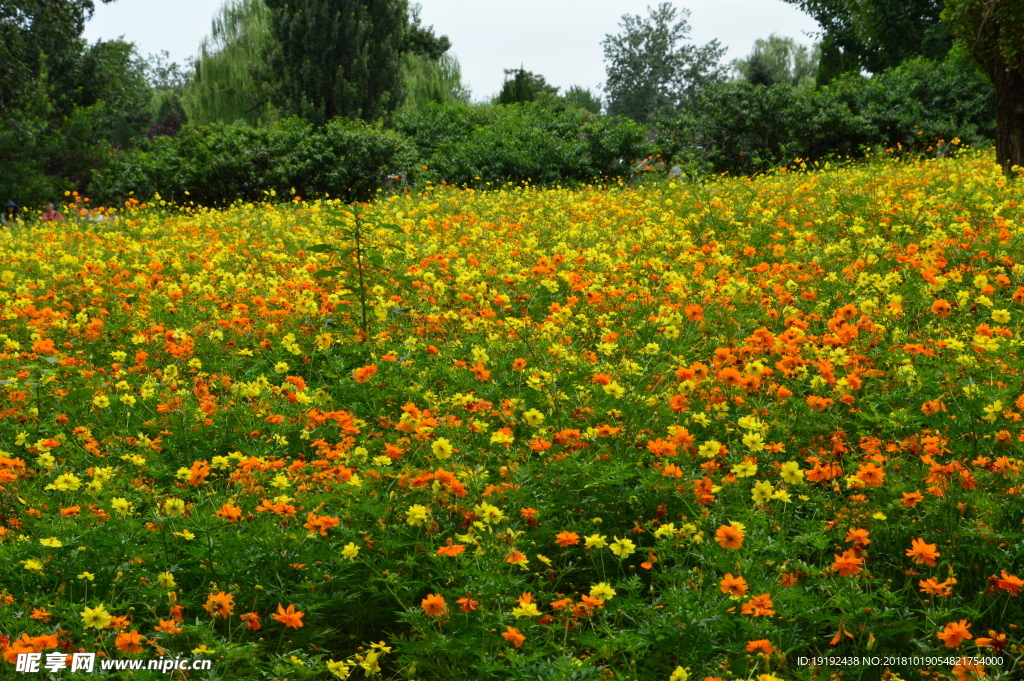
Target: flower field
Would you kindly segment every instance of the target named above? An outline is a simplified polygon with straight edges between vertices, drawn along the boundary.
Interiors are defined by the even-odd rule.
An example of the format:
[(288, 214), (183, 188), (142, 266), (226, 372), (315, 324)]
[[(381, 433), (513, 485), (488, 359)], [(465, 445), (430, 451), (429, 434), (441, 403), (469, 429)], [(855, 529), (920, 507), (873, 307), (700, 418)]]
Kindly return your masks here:
[(988, 156), (967, 152), (957, 158), (780, 172), (761, 177), (570, 190), (514, 188), (485, 192), (438, 187), (361, 206), (301, 201), (204, 210), (134, 205), (116, 221), (59, 224), (0, 236), (0, 678), (15, 678), (18, 653), (39, 652), (56, 679), (96, 678), (60, 665), (56, 653), (97, 652), (104, 659), (209, 659), (207, 672), (112, 672), (108, 678), (502, 680), (602, 680), (1019, 679), (1024, 675), (1024, 335), (1024, 187), (1007, 184)]

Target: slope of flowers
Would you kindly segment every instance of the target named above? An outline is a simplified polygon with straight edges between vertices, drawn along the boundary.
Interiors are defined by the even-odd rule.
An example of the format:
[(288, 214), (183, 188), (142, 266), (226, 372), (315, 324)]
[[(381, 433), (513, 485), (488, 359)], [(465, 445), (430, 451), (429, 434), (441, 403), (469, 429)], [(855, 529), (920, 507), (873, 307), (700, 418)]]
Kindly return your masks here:
[[(987, 157), (963, 154), (959, 159), (782, 173), (760, 178), (567, 191), (510, 188), (486, 193), (440, 188), (350, 208), (325, 202), (238, 206), (222, 211), (135, 208), (115, 223), (59, 225), (0, 237), (0, 641), (8, 672), (21, 652), (100, 652), (109, 658), (208, 657), (219, 679), (649, 679), (974, 678), (1021, 678), (1024, 611), (1024, 387), (1021, 324), (1024, 319), (1024, 189), (1006, 183)], [(842, 658), (827, 667), (803, 659)]]

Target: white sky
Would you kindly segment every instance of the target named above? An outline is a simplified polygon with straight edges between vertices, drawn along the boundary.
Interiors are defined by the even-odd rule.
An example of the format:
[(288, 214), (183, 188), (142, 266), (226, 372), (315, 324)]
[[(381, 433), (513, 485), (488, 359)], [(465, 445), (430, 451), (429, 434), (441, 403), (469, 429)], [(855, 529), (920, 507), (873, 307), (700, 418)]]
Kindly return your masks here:
[[(647, 5), (656, 6), (659, 0), (421, 0), (423, 24), (433, 25), (436, 35), (447, 35), (452, 43), (451, 52), (460, 59), (464, 83), (471, 87), (473, 100), (482, 101), (500, 90), (506, 68), (520, 67), (541, 74), (550, 83), (565, 89), (574, 84), (596, 89), (606, 78), (602, 42), (607, 34), (621, 33), (619, 22), (624, 14), (647, 16)], [(135, 43), (143, 56), (165, 50), (179, 63), (196, 54), (200, 40), (206, 35), (222, 0), (117, 0), (109, 4), (97, 4), (95, 15), (84, 30), (87, 40), (123, 38)], [(755, 40), (776, 33), (810, 44), (807, 33), (816, 30), (817, 24), (807, 15), (780, 0), (676, 0), (674, 6), (690, 10), (691, 39), (699, 46), (715, 38), (728, 49), (726, 60), (748, 55)]]

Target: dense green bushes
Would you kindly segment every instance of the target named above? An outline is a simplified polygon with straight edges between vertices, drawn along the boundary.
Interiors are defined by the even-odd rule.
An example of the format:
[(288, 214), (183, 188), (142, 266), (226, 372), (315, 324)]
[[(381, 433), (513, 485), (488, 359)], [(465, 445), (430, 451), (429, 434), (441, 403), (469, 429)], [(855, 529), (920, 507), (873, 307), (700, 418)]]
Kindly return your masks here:
[(144, 200), (158, 193), (164, 198), (178, 202), (191, 201), (204, 205), (231, 203), (235, 200), (261, 200), (268, 191), (287, 197), (293, 188), (302, 195), (327, 194), (351, 200), (366, 199), (384, 184), (389, 174), (409, 172), (415, 157), (413, 147), (405, 138), (376, 124), (338, 118), (319, 129), (295, 119), (285, 119), (265, 128), (218, 125), (199, 128), (186, 128), (176, 137), (161, 137), (140, 141), (135, 148), (114, 154), (92, 184), (91, 194), (104, 203), (118, 203), (130, 194)]
[(643, 127), (625, 118), (597, 116), (580, 108), (555, 99), (541, 99), (537, 101), (495, 106), (431, 105), (421, 112), (400, 114), (395, 127), (411, 139), (426, 169), (425, 178), (462, 185), (530, 181), (541, 184), (571, 183), (626, 175), (629, 171), (628, 162), (653, 153), (653, 147), (646, 141)]
[(89, 189), (94, 198), (106, 203), (119, 203), (131, 194), (144, 201), (158, 192), (164, 199), (209, 205), (261, 199), (266, 191), (288, 196), (293, 188), (302, 196), (325, 194), (361, 201), (389, 182), (388, 177), (466, 184), (534, 181), (543, 184), (570, 183), (628, 174), (628, 161), (647, 156), (653, 147), (645, 141), (645, 128), (625, 119), (601, 117), (558, 101), (540, 101), (509, 106), (429, 105), (419, 112), (406, 112), (397, 119), (394, 130), (356, 120), (336, 119), (317, 129), (296, 119), (287, 119), (263, 128), (218, 125), (185, 129), (177, 136), (141, 140), (135, 148), (113, 153)]
[(982, 144), (994, 136), (994, 95), (991, 84), (956, 51), (939, 63), (922, 58), (911, 60), (872, 78), (848, 74), (817, 90), (795, 88), (785, 83), (765, 87), (741, 80), (709, 87), (680, 115), (661, 124), (656, 142), (664, 157), (691, 162), (703, 169), (718, 172), (756, 172), (800, 158), (817, 158), (854, 154), (867, 147), (901, 148), (911, 153), (926, 151), (942, 139), (948, 141), (957, 136), (967, 144)]
[(651, 142), (646, 128), (626, 118), (599, 116), (551, 96), (510, 105), (429, 104), (416, 111), (406, 109), (387, 124), (336, 119), (320, 129), (292, 118), (261, 128), (219, 125), (185, 129), (177, 136), (140, 140), (134, 148), (111, 153), (89, 189), (94, 198), (106, 203), (120, 203), (131, 193), (143, 201), (157, 193), (168, 199), (209, 205), (262, 199), (268, 191), (287, 197), (293, 188), (302, 196), (329, 194), (351, 200), (368, 198), (396, 175), (411, 183), (424, 181), (479, 186), (529, 181), (541, 185), (569, 184), (631, 175), (634, 162), (659, 153), (663, 159), (687, 163), (691, 171), (753, 173), (801, 159), (856, 155), (871, 147), (896, 148), (913, 153), (933, 151), (938, 140), (958, 138), (969, 144), (983, 144), (994, 135), (993, 90), (984, 78), (955, 52), (940, 63), (918, 58), (869, 79), (848, 74), (817, 90), (784, 84), (766, 86), (738, 80), (709, 87), (673, 119), (661, 121)]

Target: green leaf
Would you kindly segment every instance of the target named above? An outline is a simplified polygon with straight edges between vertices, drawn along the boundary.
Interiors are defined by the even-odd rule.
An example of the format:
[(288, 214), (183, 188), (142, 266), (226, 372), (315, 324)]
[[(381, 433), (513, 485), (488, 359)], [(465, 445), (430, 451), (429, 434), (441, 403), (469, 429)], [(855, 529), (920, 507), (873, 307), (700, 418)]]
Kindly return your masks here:
[(381, 224), (375, 225), (375, 228), (389, 230), (401, 233), (404, 233), (401, 227), (395, 224), (391, 223), (383, 223)]
[(305, 250), (317, 253), (332, 253), (336, 251), (336, 248), (328, 244), (318, 244), (310, 246)]
[(332, 269), (322, 269), (313, 273), (312, 276), (316, 278), (326, 278), (336, 276), (337, 272)]

